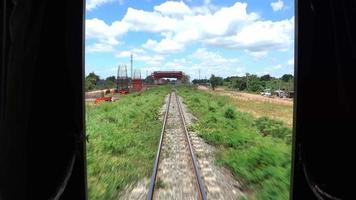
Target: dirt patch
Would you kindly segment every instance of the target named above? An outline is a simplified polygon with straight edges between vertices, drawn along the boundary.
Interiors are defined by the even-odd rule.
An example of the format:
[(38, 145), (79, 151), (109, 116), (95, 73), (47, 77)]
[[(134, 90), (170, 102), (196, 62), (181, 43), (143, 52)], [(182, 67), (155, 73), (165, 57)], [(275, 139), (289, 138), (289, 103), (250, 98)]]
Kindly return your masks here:
[(236, 106), (237, 110), (244, 112), (250, 113), (255, 117), (259, 117), (266, 116), (272, 119), (284, 122), (287, 127), (291, 128), (293, 123), (293, 100), (289, 99), (282, 99), (277, 97), (273, 98), (266, 97), (259, 95), (233, 91), (228, 91), (221, 89), (213, 91), (208, 88), (203, 86), (199, 86), (198, 89), (208, 93), (213, 94), (229, 97), (232, 103)]
[(256, 94), (246, 93), (247, 92), (229, 91), (222, 88), (216, 88), (215, 91), (213, 91), (208, 88), (204, 86), (198, 86), (198, 89), (215, 93), (222, 95), (229, 96), (233, 98), (236, 98), (240, 100), (251, 101), (256, 101), (272, 103), (277, 104), (289, 105), (292, 106), (293, 104), (293, 99), (276, 97), (268, 97)]

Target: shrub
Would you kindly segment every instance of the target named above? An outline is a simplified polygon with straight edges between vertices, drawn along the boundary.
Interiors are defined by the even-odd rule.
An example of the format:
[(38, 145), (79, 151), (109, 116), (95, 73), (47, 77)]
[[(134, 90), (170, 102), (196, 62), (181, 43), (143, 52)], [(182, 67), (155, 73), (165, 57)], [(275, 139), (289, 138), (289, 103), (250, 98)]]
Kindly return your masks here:
[[(209, 94), (205, 92), (196, 90), (192, 90), (187, 87), (182, 87), (178, 90), (185, 89), (181, 95), (187, 103), (189, 108), (199, 120), (190, 128), (193, 130), (208, 143), (218, 146), (216, 157), (218, 163), (229, 168), (232, 172), (241, 182), (243, 188), (252, 192), (246, 195), (249, 199), (262, 200), (277, 200), (288, 199), (289, 191), (290, 170), (291, 156), (291, 129), (286, 128), (282, 122), (272, 120), (266, 117), (255, 119), (248, 113), (239, 112), (227, 98), (216, 95)], [(196, 103), (193, 99), (200, 99), (200, 103)], [(185, 92), (188, 88), (191, 92)]]
[(227, 108), (224, 114), (225, 118), (231, 119), (235, 119), (236, 117), (236, 113), (234, 109), (229, 107), (230, 108)]
[(291, 138), (292, 130), (284, 126), (282, 122), (270, 119), (267, 117), (261, 117), (255, 120), (255, 124), (258, 129), (263, 136), (268, 136), (268, 135), (273, 137), (283, 139), (287, 141), (291, 141)]
[(208, 108), (209, 111), (214, 112), (216, 111), (216, 107), (210, 105)]

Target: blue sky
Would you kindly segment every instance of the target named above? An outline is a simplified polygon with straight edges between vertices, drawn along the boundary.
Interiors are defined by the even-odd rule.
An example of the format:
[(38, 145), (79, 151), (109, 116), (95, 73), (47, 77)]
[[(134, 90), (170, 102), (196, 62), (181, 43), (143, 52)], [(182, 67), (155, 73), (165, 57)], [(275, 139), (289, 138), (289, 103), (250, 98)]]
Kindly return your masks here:
[(268, 74), (278, 77), (286, 73), (293, 74), (294, 48), (294, 0), (180, 0), (176, 1), (156, 0), (87, 0), (86, 11), (86, 74), (94, 72), (104, 78), (108, 76), (116, 75), (118, 65), (125, 64), (129, 67), (131, 53), (134, 58), (134, 69), (140, 71), (143, 76), (157, 70), (177, 70), (186, 72), (192, 79), (197, 78), (200, 70), (201, 78), (208, 77), (212, 74), (225, 77), (250, 73), (261, 75)]

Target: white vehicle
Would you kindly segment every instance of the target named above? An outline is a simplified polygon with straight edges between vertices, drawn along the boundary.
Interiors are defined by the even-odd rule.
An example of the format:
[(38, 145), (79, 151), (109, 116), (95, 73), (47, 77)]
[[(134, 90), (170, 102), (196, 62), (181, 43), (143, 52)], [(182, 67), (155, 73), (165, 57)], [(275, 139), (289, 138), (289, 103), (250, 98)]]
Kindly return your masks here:
[(270, 90), (269, 89), (265, 89), (264, 91), (260, 93), (262, 96), (271, 96), (272, 95)]

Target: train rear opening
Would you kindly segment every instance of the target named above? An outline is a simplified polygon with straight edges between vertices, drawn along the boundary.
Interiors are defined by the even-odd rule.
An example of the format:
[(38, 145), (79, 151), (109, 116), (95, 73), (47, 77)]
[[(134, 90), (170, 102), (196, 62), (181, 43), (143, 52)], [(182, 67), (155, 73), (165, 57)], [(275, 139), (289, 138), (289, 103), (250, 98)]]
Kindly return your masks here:
[(275, 0), (262, 2), (233, 0), (227, 1), (154, 1), (145, 2), (127, 1), (87, 1), (86, 14), (86, 67), (85, 71), (86, 97), (86, 130), (90, 138), (87, 148), (88, 190), (90, 199), (177, 199), (288, 199), (291, 179), (293, 113), (295, 88), (294, 65), (294, 0)]

